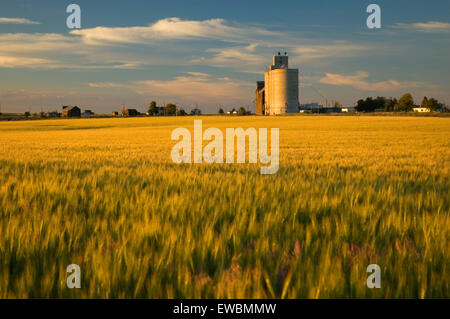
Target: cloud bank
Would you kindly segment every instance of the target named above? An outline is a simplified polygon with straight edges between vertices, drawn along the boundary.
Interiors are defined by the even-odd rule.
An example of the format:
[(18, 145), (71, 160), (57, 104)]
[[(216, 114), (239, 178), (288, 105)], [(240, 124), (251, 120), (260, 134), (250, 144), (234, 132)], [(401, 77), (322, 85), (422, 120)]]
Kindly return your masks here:
[(367, 80), (369, 77), (369, 72), (359, 71), (353, 75), (345, 75), (329, 73), (324, 77), (319, 80), (320, 83), (332, 85), (337, 86), (349, 86), (359, 90), (366, 91), (376, 91), (380, 92), (387, 91), (394, 91), (400, 89), (409, 89), (427, 85), (421, 83), (415, 82), (401, 82), (394, 80), (390, 80), (375, 82), (371, 82)]
[(41, 23), (33, 21), (23, 18), (8, 18), (0, 17), (0, 24), (17, 24), (32, 25), (36, 25)]

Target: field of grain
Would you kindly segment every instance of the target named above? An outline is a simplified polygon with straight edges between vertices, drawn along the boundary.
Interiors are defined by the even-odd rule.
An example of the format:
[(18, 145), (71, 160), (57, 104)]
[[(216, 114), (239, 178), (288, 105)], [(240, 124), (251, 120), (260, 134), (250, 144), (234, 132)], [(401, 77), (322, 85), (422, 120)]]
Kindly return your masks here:
[[(127, 118), (0, 122), (0, 298), (344, 298), (449, 298), (450, 160), (450, 118), (301, 116), (268, 118), (256, 117), (205, 117), (196, 118)], [(173, 164), (170, 154), (174, 142), (170, 140), (172, 129), (186, 126), (192, 132), (194, 119), (203, 119), (203, 128), (280, 127), (280, 169), (276, 175), (261, 176), (258, 164)], [(82, 289), (68, 289), (66, 267), (72, 263), (81, 265)], [(370, 264), (379, 264), (382, 270), (380, 289), (368, 289), (366, 267)]]

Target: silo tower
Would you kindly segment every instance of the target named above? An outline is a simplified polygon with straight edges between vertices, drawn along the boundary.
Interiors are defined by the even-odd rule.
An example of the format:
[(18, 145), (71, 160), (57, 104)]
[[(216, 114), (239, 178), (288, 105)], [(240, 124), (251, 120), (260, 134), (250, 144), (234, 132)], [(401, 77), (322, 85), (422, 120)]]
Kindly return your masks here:
[(289, 69), (288, 58), (287, 52), (284, 56), (279, 53), (273, 57), (273, 65), (270, 66), (269, 71), (265, 72), (265, 114), (272, 115), (277, 115), (289, 113), (298, 113), (299, 89), (299, 69)]

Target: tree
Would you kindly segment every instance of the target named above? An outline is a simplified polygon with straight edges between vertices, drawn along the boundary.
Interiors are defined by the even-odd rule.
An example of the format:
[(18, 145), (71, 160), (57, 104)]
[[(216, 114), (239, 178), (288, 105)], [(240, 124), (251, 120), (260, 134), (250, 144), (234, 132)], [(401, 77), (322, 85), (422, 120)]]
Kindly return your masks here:
[(149, 108), (148, 113), (153, 116), (153, 115), (157, 115), (158, 114), (158, 110), (156, 101), (152, 101), (149, 106)]
[(393, 109), (395, 112), (398, 111), (399, 107), (399, 103), (397, 99), (398, 98), (395, 98), (391, 101), (393, 101)]
[(224, 114), (224, 111), (221, 107), (218, 112), (220, 114)]
[(421, 106), (421, 107), (426, 108), (430, 107), (429, 106), (429, 101), (427, 97), (425, 95), (422, 101)]
[(342, 108), (342, 104), (341, 104), (337, 101), (335, 101), (334, 104), (334, 108)]
[(165, 107), (165, 115), (176, 115), (177, 108), (176, 105), (172, 104), (167, 104)]
[(184, 116), (188, 114), (183, 110), (185, 109), (179, 108), (181, 109), (177, 110), (176, 114), (179, 116)]
[(411, 111), (414, 107), (414, 101), (412, 95), (408, 93), (406, 93), (400, 98), (399, 103), (399, 109), (402, 111)]
[(247, 112), (244, 107), (240, 107), (238, 114), (238, 115), (243, 116), (243, 115), (247, 115)]
[(397, 106), (398, 102), (396, 98), (388, 98), (390, 99), (386, 99), (384, 103), (384, 111), (387, 112), (391, 112), (395, 111)]
[(428, 101), (428, 106), (426, 106), (432, 110), (430, 111), (436, 111), (437, 109), (442, 107), (444, 105), (441, 103), (439, 103), (436, 99), (432, 98), (431, 97)]
[(384, 97), (377, 96), (377, 97), (374, 102), (374, 111), (379, 110), (384, 110), (385, 106), (386, 98)]
[(30, 111), (29, 113), (28, 111), (24, 113), (24, 116), (28, 118), (29, 116), (30, 118), (31, 113), (30, 115)]

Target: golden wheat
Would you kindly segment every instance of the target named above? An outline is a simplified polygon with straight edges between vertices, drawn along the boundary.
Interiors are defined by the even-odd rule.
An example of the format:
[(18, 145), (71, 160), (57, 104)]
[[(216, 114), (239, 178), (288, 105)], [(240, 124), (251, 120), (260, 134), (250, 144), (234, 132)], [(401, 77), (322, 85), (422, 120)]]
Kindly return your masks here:
[[(177, 127), (187, 127), (192, 131), (194, 118), (134, 118), (32, 121), (0, 123), (0, 298), (172, 298), (176, 297), (193, 298), (410, 298), (449, 298), (449, 198), (450, 118), (390, 117), (201, 117), (204, 127), (280, 128), (280, 169), (274, 176), (262, 176), (256, 164), (189, 164), (177, 165), (171, 162), (171, 131)], [(66, 288), (66, 267), (73, 263), (80, 265), (82, 273), (82, 289)], [(374, 262), (382, 268), (382, 289), (368, 289), (366, 267)]]

